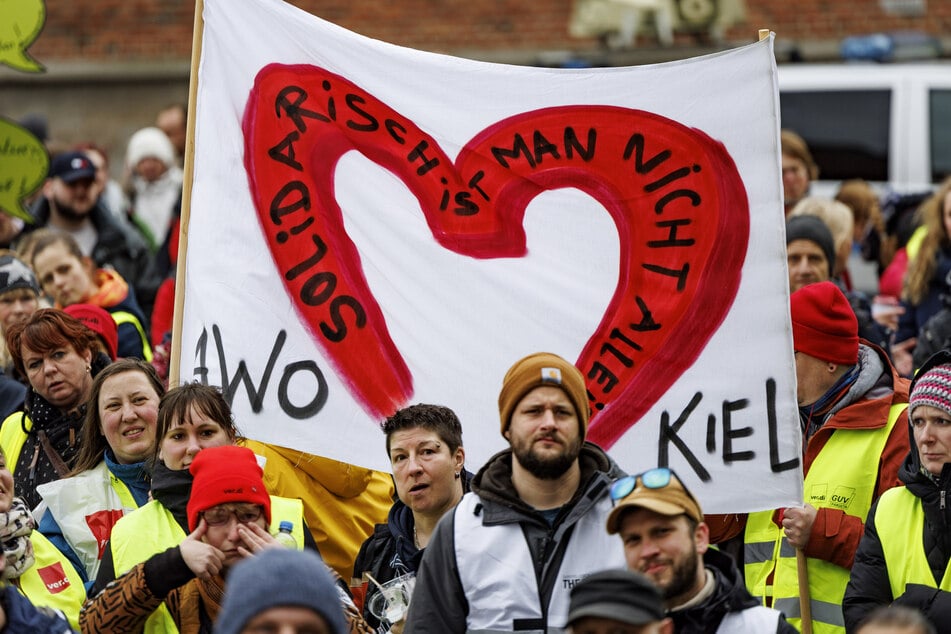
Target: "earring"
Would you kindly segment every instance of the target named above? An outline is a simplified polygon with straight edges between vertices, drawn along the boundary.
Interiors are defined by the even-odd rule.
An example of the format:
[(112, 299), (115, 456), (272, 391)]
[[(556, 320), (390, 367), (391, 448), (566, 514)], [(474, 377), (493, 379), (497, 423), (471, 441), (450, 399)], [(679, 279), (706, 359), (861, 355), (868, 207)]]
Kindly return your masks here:
[(91, 365), (87, 365), (86, 368), (86, 373), (90, 373), (91, 371)]
[(457, 479), (461, 478), (460, 477), (460, 472), (455, 472), (454, 474), (454, 478)]

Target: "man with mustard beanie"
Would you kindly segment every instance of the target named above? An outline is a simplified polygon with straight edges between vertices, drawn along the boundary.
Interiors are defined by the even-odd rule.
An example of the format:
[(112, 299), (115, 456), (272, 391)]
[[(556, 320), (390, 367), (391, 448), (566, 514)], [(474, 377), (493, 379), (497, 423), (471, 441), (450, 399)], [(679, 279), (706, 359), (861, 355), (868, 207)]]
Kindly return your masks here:
[(511, 447), (491, 457), (472, 480), (470, 492), (439, 523), (424, 553), (406, 625), (405, 634), (452, 634), (473, 631), (563, 632), (568, 618), (570, 588), (594, 571), (625, 566), (623, 554), (602, 528), (611, 509), (610, 482), (624, 474), (598, 446), (584, 441), (590, 410), (584, 378), (575, 366), (552, 353), (536, 353), (519, 360), (507, 371), (499, 397), (501, 432)]
[[(813, 631), (818, 632), (845, 632), (841, 603), (870, 506), (887, 490), (899, 484), (898, 471), (909, 449), (907, 426), (908, 381), (899, 375), (882, 349), (858, 337), (858, 322), (843, 292), (830, 281), (805, 286), (791, 295), (791, 315), (797, 379), (797, 397), (803, 434), (804, 506), (750, 514), (745, 523), (745, 578), (750, 594), (784, 613), (792, 624), (801, 626), (795, 549), (802, 549), (807, 557)], [(715, 544), (732, 535), (727, 532), (710, 536)], [(741, 528), (743, 522), (730, 523)]]

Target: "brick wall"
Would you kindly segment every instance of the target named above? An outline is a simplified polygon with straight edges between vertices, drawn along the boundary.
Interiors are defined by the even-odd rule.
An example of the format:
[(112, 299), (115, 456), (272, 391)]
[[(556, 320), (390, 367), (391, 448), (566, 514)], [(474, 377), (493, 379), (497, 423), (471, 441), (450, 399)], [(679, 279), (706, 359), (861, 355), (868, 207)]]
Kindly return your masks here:
[[(48, 118), (51, 137), (61, 146), (94, 139), (113, 155), (113, 175), (120, 175), (126, 142), (136, 129), (153, 124), (156, 111), (169, 103), (186, 101), (195, 0), (47, 0), (46, 26), (28, 52), (49, 69), (44, 75), (28, 75), (0, 66), (0, 116), (16, 120), (31, 112)], [(680, 33), (674, 46), (662, 50), (650, 36), (638, 38), (638, 48), (608, 55), (597, 38), (575, 39), (567, 34), (575, 0), (294, 0), (291, 4), (351, 30), (378, 39), (415, 48), (514, 63), (560, 63), (568, 51), (587, 56), (593, 63), (614, 64), (646, 63), (709, 53), (713, 48), (704, 39)], [(825, 50), (836, 55), (838, 40), (847, 35), (897, 29), (917, 29), (939, 37), (951, 32), (951, 0), (926, 0), (927, 16), (912, 18), (889, 16), (881, 8), (881, 2), (904, 0), (745, 0), (746, 21), (727, 30), (722, 47), (753, 41), (757, 28), (769, 28), (777, 33), (777, 58), (798, 47), (798, 41), (825, 42)]]
[[(578, 39), (568, 36), (568, 24), (572, 10), (572, 0), (358, 0), (294, 0), (292, 4), (346, 28), (377, 39), (421, 49), (444, 52), (507, 49), (591, 49), (600, 46), (595, 39)], [(172, 60), (189, 58), (195, 0), (47, 0), (47, 24), (30, 52), (39, 60), (81, 59), (103, 61)], [(925, 0), (926, 16), (904, 17), (886, 14), (879, 0), (745, 0), (747, 20), (726, 32), (727, 40), (750, 41), (758, 27), (774, 29), (779, 39), (837, 40), (848, 35), (903, 29), (919, 30), (939, 37), (951, 31), (951, 2), (944, 0)], [(681, 43), (689, 41), (689, 36), (680, 35)]]

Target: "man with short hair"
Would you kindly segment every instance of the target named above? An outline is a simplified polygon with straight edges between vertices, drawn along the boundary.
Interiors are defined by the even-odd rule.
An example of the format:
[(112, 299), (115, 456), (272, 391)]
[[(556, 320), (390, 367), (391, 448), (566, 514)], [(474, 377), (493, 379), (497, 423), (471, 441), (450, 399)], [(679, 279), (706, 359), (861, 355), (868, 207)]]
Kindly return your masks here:
[(709, 548), (709, 533), (699, 503), (671, 469), (657, 468), (635, 476), (628, 476), (617, 481), (611, 489), (616, 505), (606, 521), (607, 533), (620, 535), (628, 568), (644, 574), (656, 584), (663, 595), (667, 611), (678, 634), (705, 633), (709, 632), (762, 634), (768, 632), (794, 634), (797, 630), (787, 623), (780, 612), (763, 606), (747, 592), (742, 578), (731, 557)]
[(492, 457), (471, 482), (471, 490), (453, 510), (444, 515), (426, 549), (419, 571), (405, 633), (461, 634), (466, 631), (555, 633), (564, 631), (567, 620), (570, 588), (593, 571), (623, 566), (623, 555), (602, 528), (612, 505), (608, 494), (610, 481), (623, 474), (598, 446), (583, 441), (590, 413), (585, 379), (576, 367), (552, 353), (537, 353), (517, 361), (505, 375), (499, 399), (501, 430), (511, 447)]
[(157, 284), (148, 280), (150, 256), (144, 241), (135, 231), (122, 227), (100, 201), (102, 187), (95, 181), (96, 167), (83, 152), (72, 151), (59, 154), (53, 158), (41, 196), (31, 210), (35, 222), (24, 227), (24, 234), (44, 226), (71, 234), (77, 241), (84, 255), (90, 256), (99, 267), (112, 266), (136, 291), (137, 299), (143, 307), (150, 306)]
[(831, 232), (822, 220), (816, 216), (806, 215), (791, 216), (786, 223), (786, 247), (790, 292), (794, 292), (806, 285), (831, 279), (835, 257), (834, 241)]
[(645, 575), (622, 569), (595, 572), (576, 584), (571, 591), (568, 619), (568, 634), (670, 634), (674, 631), (671, 619), (665, 615), (664, 603), (659, 591)]

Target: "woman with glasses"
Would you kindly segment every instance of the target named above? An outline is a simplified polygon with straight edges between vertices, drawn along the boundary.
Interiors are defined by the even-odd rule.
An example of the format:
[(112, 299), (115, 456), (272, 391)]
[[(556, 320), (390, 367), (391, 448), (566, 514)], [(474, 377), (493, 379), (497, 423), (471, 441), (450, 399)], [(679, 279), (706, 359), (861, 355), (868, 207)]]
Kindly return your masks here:
[(224, 592), (226, 571), (237, 562), (269, 548), (281, 547), (267, 529), (274, 519), (271, 499), (264, 487), (261, 470), (252, 451), (242, 447), (226, 445), (201, 451), (190, 464), (189, 471), (194, 478), (186, 510), (189, 533), (177, 545), (138, 564), (86, 605), (79, 619), (82, 632), (135, 631), (146, 625), (146, 631), (153, 631), (158, 624), (147, 621), (160, 607), (166, 620), (158, 631), (211, 632)]
[[(149, 571), (164, 562), (172, 568), (150, 578), (163, 578), (176, 570), (185, 574), (181, 557), (167, 554), (175, 550), (191, 532), (188, 508), (195, 489), (190, 468), (201, 454), (209, 449), (239, 444), (243, 441), (234, 422), (231, 410), (219, 387), (190, 383), (171, 389), (160, 401), (157, 424), (157, 443), (151, 471), (152, 501), (121, 519), (114, 528), (109, 543), (105, 548), (96, 580), (88, 595), (97, 603), (96, 616), (90, 616), (88, 631), (112, 631), (98, 619), (106, 616), (114, 593), (100, 599), (108, 584), (122, 574), (132, 570), (140, 563), (155, 560), (144, 570)], [(312, 537), (304, 522), (301, 500), (270, 496), (272, 516), (269, 529), (276, 533), (281, 521), (291, 521), (297, 548), (317, 549)], [(145, 632), (174, 632), (178, 630), (167, 608), (160, 601), (158, 609), (147, 618)], [(351, 601), (349, 608), (357, 620), (361, 617)], [(342, 596), (349, 602), (344, 585)]]

